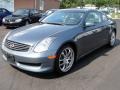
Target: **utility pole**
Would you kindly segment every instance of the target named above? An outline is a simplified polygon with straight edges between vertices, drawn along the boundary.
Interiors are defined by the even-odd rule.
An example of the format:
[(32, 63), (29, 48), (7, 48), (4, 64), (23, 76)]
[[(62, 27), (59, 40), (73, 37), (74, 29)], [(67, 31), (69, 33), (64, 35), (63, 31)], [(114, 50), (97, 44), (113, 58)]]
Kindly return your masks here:
[(37, 10), (37, 0), (35, 0), (35, 5), (34, 5)]

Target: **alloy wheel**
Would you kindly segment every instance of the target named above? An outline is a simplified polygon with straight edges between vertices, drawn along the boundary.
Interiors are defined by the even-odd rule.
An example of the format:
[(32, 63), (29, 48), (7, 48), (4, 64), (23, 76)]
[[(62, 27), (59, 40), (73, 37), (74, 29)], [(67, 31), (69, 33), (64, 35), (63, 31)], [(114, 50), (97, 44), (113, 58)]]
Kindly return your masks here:
[(110, 45), (113, 46), (115, 45), (116, 37), (115, 32), (112, 32), (110, 40)]
[(63, 49), (60, 55), (59, 60), (59, 69), (63, 72), (68, 72), (72, 67), (74, 63), (75, 58), (75, 54), (73, 49), (70, 47), (66, 47), (68, 48)]

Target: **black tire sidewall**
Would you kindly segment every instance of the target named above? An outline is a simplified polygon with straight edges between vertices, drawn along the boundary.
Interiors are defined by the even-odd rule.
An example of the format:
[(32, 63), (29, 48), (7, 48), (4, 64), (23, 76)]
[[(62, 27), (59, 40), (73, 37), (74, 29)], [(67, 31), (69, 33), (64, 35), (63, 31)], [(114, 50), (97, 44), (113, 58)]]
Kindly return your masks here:
[[(114, 30), (113, 30), (110, 35), (109, 44), (110, 47), (114, 47), (116, 42), (116, 34)], [(113, 32), (115, 35), (115, 41), (114, 45), (111, 45), (111, 38)]]
[(28, 19), (25, 23), (25, 25), (28, 25), (29, 23)]

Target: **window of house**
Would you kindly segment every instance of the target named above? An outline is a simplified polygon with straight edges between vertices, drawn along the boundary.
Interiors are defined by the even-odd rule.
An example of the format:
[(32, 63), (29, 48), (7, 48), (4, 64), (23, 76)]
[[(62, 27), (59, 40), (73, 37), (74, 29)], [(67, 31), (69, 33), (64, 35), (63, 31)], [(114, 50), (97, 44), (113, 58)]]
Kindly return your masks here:
[(6, 8), (8, 10), (13, 12), (14, 10), (14, 0), (0, 0), (0, 8)]

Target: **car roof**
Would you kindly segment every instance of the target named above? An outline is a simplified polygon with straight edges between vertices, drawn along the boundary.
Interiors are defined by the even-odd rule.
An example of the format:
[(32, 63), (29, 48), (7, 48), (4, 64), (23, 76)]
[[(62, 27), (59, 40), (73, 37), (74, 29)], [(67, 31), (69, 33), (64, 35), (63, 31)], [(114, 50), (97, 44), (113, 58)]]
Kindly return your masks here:
[(51, 10), (60, 10), (58, 9), (48, 9)]
[(1, 9), (5, 9), (8, 10), (6, 8), (0, 8)]
[(54, 12), (59, 10), (61, 9), (50, 9), (46, 11), (53, 11)]
[(23, 10), (21, 9), (26, 10), (24, 9), (29, 10), (38, 10), (40, 9), (30, 8), (20, 8), (16, 10)]
[(100, 12), (98, 10), (94, 9), (87, 9), (81, 8), (83, 9), (75, 8), (69, 8), (67, 9), (60, 9), (57, 11), (66, 11), (70, 12), (68, 11), (73, 12), (88, 12), (93, 11), (97, 11)]

